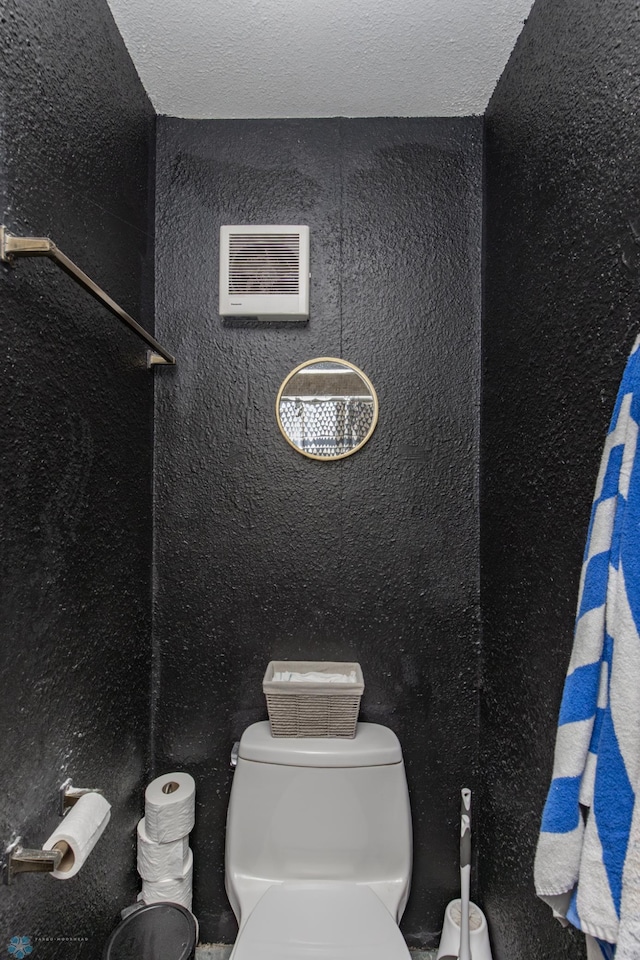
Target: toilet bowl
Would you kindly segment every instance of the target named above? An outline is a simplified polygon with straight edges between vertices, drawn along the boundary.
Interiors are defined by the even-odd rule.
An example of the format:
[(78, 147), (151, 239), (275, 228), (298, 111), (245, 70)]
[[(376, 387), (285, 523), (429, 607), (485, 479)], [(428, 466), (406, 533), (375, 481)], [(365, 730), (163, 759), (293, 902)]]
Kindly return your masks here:
[(412, 837), (408, 792), (400, 745), (394, 733), (383, 725), (359, 723), (355, 739), (303, 738), (272, 738), (267, 722), (251, 725), (241, 738), (228, 810), (224, 883), (240, 928), (231, 960), (351, 960), (406, 960), (410, 955), (398, 927), (410, 889)]
[(270, 887), (251, 914), (236, 944), (232, 955), (235, 960), (298, 960), (317, 957), (319, 953), (332, 960), (405, 960), (409, 955), (405, 942), (396, 923), (377, 896), (365, 885), (308, 882), (299, 884), (287, 883)]

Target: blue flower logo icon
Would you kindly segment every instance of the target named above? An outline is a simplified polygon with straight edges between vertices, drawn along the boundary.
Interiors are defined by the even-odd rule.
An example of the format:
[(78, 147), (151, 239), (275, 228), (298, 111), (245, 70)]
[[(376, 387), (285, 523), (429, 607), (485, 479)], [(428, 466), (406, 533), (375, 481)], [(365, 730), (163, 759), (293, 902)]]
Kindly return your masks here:
[(33, 948), (31, 944), (31, 938), (27, 936), (13, 936), (10, 941), (7, 948), (9, 954), (17, 960), (22, 960), (30, 954), (32, 953)]

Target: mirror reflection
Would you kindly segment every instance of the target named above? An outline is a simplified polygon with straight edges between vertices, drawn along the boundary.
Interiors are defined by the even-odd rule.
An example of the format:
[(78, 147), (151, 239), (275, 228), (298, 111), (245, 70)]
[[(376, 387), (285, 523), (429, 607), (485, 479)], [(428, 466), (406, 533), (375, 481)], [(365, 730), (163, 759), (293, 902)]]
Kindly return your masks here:
[(336, 358), (318, 358), (306, 362), (293, 370), (280, 387), (276, 403), (276, 413), (279, 426), (287, 441), (299, 452), (314, 459), (333, 460), (348, 456), (364, 445), (373, 433), (378, 418), (378, 400), (373, 386), (364, 373), (351, 363)]

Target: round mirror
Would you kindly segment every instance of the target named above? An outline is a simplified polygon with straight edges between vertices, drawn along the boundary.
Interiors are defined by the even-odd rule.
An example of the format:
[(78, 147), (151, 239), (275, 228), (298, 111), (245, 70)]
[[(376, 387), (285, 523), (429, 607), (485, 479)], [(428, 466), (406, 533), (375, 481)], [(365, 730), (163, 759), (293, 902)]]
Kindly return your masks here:
[(287, 441), (300, 453), (317, 460), (338, 460), (353, 454), (369, 440), (375, 428), (378, 417), (378, 401), (373, 385), (361, 370), (349, 362), (333, 358), (318, 358), (301, 364), (290, 373), (281, 385), (276, 402), (276, 414), (279, 427)]

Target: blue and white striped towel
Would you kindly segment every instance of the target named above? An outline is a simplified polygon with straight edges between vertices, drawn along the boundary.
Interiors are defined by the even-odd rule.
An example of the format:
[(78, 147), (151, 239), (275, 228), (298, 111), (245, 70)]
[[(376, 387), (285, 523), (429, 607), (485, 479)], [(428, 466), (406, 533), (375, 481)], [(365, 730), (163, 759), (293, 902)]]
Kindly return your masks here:
[(573, 648), (561, 703), (552, 780), (544, 810), (535, 863), (535, 891), (576, 927), (602, 942), (604, 956), (614, 954), (608, 945), (617, 943), (616, 960), (640, 960), (640, 804), (633, 815), (640, 771), (640, 450), (637, 440), (640, 421), (640, 336), (627, 362), (602, 457), (583, 562)]

